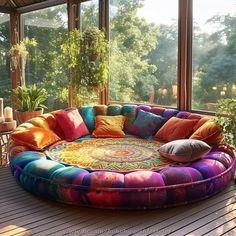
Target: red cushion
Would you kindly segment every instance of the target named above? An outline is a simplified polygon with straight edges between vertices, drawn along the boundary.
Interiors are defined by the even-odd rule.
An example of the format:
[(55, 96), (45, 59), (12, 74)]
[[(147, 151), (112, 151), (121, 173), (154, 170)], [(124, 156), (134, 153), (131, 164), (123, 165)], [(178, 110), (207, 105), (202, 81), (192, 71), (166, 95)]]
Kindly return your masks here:
[(60, 127), (61, 127), (64, 133), (65, 137), (67, 141), (72, 141), (76, 139), (89, 134), (89, 132), (82, 118), (77, 109), (71, 109), (69, 110), (56, 112), (55, 115)]

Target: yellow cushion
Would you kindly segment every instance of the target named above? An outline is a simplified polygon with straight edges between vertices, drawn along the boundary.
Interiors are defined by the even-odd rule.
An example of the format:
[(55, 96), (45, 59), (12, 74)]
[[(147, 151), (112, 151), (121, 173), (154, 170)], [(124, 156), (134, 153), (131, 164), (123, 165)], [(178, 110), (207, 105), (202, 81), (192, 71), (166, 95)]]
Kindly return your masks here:
[(92, 134), (93, 137), (103, 137), (112, 138), (117, 137), (121, 138), (125, 137), (125, 133), (123, 131), (124, 123), (126, 118), (125, 117), (121, 115), (115, 116), (102, 116), (100, 115), (95, 117), (95, 129)]

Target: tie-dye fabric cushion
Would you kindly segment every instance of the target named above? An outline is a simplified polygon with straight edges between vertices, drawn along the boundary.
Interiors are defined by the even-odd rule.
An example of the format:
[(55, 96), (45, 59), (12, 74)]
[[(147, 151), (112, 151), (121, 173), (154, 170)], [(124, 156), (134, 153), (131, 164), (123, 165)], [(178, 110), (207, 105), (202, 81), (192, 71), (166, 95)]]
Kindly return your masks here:
[(135, 120), (138, 108), (138, 106), (136, 105), (123, 105), (122, 110), (122, 115), (126, 116), (126, 119), (124, 127), (125, 132), (129, 132), (129, 130), (134, 120)]
[(121, 115), (122, 111), (122, 106), (117, 104), (112, 104), (114, 105), (109, 105), (107, 108), (107, 114), (108, 116), (112, 116)]
[(148, 137), (154, 135), (161, 127), (164, 124), (165, 120), (164, 118), (158, 115), (152, 114), (153, 113), (142, 111), (144, 110), (139, 110), (137, 117), (133, 123), (129, 130), (129, 133), (132, 134), (137, 135), (141, 137)]
[(90, 133), (92, 133), (95, 127), (95, 111), (93, 106), (84, 106), (79, 109), (79, 110), (82, 117)]

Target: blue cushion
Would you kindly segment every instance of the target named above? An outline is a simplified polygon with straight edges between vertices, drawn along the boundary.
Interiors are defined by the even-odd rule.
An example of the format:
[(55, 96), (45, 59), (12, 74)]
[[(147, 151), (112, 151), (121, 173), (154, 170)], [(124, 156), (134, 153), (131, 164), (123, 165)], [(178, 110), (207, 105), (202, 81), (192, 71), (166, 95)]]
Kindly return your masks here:
[(143, 111), (144, 110), (139, 110), (138, 114), (136, 118), (130, 128), (129, 133), (132, 134), (137, 135), (141, 137), (148, 137), (153, 135), (161, 128), (165, 121), (166, 120), (162, 117), (158, 115), (156, 115), (152, 113)]

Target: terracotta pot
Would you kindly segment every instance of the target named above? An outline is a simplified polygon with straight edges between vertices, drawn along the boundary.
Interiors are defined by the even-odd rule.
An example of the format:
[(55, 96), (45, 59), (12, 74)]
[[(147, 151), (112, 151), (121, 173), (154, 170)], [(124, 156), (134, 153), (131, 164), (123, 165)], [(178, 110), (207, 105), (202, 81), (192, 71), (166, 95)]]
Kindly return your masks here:
[(35, 111), (31, 111), (33, 112), (27, 111), (23, 112), (18, 110), (15, 110), (15, 114), (18, 125), (25, 122), (26, 121), (30, 119), (43, 114), (43, 108), (39, 108)]

